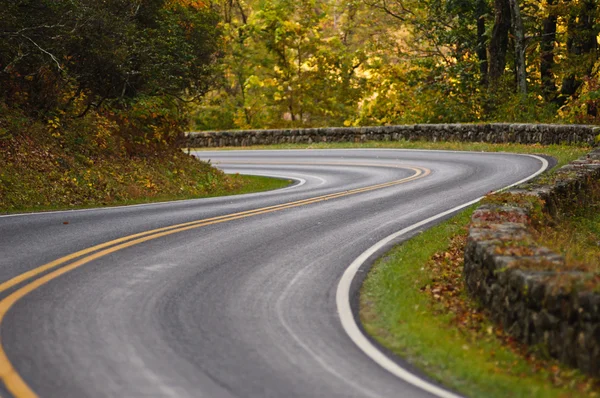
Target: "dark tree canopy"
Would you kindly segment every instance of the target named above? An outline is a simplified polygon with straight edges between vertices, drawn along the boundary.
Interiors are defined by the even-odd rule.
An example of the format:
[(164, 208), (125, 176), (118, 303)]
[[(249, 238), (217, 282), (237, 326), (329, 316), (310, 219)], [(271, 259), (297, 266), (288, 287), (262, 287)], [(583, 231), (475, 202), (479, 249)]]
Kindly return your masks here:
[(219, 34), (217, 15), (200, 2), (161, 0), (0, 0), (0, 94), (8, 104), (21, 106), (31, 112), (43, 114), (82, 95), (86, 98), (87, 108), (98, 107), (107, 101), (127, 101), (143, 96), (195, 97), (204, 93), (211, 78), (211, 70), (217, 55)]

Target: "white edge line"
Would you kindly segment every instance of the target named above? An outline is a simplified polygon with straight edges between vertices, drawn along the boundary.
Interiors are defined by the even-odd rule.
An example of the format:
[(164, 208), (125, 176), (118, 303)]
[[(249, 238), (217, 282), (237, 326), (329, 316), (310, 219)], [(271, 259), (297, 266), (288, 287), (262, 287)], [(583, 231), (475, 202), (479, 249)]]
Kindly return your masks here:
[[(483, 197), (476, 199), (443, 212), (421, 221), (388, 236), (369, 248), (351, 263), (342, 276), (337, 287), (336, 296), (336, 303), (339, 317), (343, 328), (352, 341), (369, 357), (379, 365), (394, 375), (408, 383), (441, 398), (459, 398), (460, 396), (427, 381), (403, 368), (378, 349), (362, 332), (357, 324), (352, 311), (350, 302), (351, 284), (360, 268), (372, 255), (391, 242), (403, 235), (440, 218), (479, 202)], [(541, 157), (533, 155), (521, 155), (532, 157), (541, 161), (542, 167), (534, 174), (520, 181), (503, 188), (499, 191), (521, 184), (536, 177), (547, 169), (549, 165), (547, 160)]]

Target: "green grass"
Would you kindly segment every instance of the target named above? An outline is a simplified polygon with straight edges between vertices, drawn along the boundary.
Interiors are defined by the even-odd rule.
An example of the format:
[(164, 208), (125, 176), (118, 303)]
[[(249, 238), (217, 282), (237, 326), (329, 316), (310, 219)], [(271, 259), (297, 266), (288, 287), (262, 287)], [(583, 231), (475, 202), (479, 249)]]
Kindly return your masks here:
[(239, 185), (235, 190), (227, 192), (220, 192), (218, 191), (209, 196), (237, 195), (261, 192), (284, 188), (288, 187), (295, 182), (292, 180), (262, 176), (242, 175), (232, 175), (231, 178), (239, 181)]
[[(545, 362), (542, 366), (502, 343), (496, 336), (496, 327), (484, 319), (479, 332), (457, 327), (455, 315), (425, 293), (434, 280), (440, 277), (439, 272), (425, 265), (436, 254), (448, 250), (452, 237), (464, 234), (474, 207), (451, 219), (430, 229), (390, 251), (373, 266), (362, 288), (361, 295), (361, 319), (366, 330), (382, 344), (448, 387), (468, 396), (485, 397), (554, 397), (583, 395), (593, 382), (573, 370), (563, 368), (554, 361)], [(459, 294), (463, 300), (470, 301), (463, 290)]]
[(574, 217), (561, 223), (554, 231), (561, 230), (563, 235), (568, 237), (568, 241), (560, 240), (555, 245), (551, 243), (546, 243), (550, 247), (555, 248), (558, 252), (569, 253), (571, 261), (584, 263), (593, 266), (587, 270), (600, 274), (600, 214), (596, 211), (589, 213), (589, 215), (584, 217), (580, 216)]
[[(282, 149), (335, 149), (358, 148), (384, 148), (407, 149), (450, 150), (463, 151), (490, 152), (525, 153), (530, 154), (543, 154), (554, 157), (558, 162), (559, 167), (571, 161), (588, 153), (592, 148), (584, 145), (579, 146), (567, 145), (545, 145), (501, 144), (479, 143), (451, 142), (407, 141), (370, 141), (363, 143), (324, 143), (302, 144), (288, 144), (261, 146), (237, 147), (231, 147), (217, 148), (220, 150), (263, 150), (267, 149), (271, 150)], [(212, 150), (216, 148), (199, 148), (191, 150), (197, 151)]]
[[(591, 211), (587, 217), (578, 216), (563, 218), (551, 224), (541, 226), (536, 229), (536, 239), (539, 244), (549, 248), (565, 257), (566, 265), (566, 270), (578, 270), (595, 273), (596, 275), (600, 275), (600, 214)], [(599, 281), (595, 281), (596, 287)]]

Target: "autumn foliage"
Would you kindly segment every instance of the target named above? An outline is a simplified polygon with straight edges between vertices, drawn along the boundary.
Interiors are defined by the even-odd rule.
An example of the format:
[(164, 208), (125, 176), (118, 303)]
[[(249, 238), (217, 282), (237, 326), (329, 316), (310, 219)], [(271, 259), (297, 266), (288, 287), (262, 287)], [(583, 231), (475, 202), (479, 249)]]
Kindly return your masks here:
[(224, 0), (215, 2), (222, 18), (224, 31), (223, 60), (213, 88), (196, 109), (196, 125), (200, 130), (221, 129), (298, 127), (501, 121), (600, 123), (599, 56), (600, 8), (597, 0), (418, 0), (352, 0), (343, 2), (328, 0)]

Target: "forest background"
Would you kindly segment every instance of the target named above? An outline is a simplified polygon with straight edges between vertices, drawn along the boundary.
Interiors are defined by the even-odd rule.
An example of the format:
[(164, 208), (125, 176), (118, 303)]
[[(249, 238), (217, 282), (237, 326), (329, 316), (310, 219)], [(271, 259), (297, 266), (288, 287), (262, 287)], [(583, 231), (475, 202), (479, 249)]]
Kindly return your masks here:
[(60, 128), (86, 124), (117, 132), (129, 152), (173, 144), (185, 129), (194, 128), (205, 130), (247, 128), (380, 125), (384, 124), (499, 121), (597, 123), (600, 97), (599, 55), (600, 11), (596, 0), (121, 0), (0, 0), (0, 137), (14, 136), (26, 118), (45, 123), (51, 135), (60, 136)]
[(226, 0), (216, 4), (221, 16), (223, 31), (222, 59), (216, 84), (195, 110), (195, 127), (201, 130), (256, 128), (381, 125), (388, 124), (504, 121), (511, 122), (598, 123), (598, 104), (600, 96), (598, 53), (598, 36), (600, 25), (598, 2), (593, 0)]
[(235, 189), (236, 183), (213, 168), (199, 165), (176, 148), (185, 131), (231, 129), (502, 121), (525, 122), (599, 123), (600, 85), (599, 43), (600, 13), (597, 0), (119, 0), (0, 0), (0, 210), (16, 211), (38, 207), (95, 205), (148, 199), (193, 197), (216, 193), (219, 187)]

